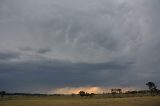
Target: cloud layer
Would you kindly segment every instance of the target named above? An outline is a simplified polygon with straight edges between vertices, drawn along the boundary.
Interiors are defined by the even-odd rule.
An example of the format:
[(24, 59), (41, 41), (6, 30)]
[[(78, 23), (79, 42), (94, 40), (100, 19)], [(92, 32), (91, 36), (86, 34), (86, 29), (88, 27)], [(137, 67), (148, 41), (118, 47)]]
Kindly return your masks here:
[(126, 87), (135, 86), (140, 88), (144, 88), (147, 81), (153, 81), (158, 85), (160, 75), (159, 68), (160, 57), (159, 55), (160, 51), (159, 48), (160, 44), (159, 40), (160, 38), (159, 33), (160, 23), (159, 19), (160, 17), (159, 12), (160, 6), (158, 5), (160, 2), (157, 0), (152, 1), (148, 0), (134, 1), (124, 0), (55, 0), (11, 0), (1, 0), (0, 3), (0, 79), (1, 89), (7, 90), (13, 92), (47, 92), (57, 87), (67, 86), (76, 87), (95, 85), (96, 86), (122, 86)]

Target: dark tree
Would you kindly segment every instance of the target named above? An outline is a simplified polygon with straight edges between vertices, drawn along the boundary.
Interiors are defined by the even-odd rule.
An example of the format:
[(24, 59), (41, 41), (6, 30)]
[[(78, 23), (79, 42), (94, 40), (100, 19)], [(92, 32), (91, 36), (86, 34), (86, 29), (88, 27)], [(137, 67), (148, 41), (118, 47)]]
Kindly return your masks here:
[(79, 95), (83, 97), (84, 96), (91, 97), (96, 94), (92, 93), (90, 93), (82, 91), (81, 92), (80, 90)]
[(86, 92), (85, 95), (86, 96), (90, 96), (90, 94)]
[(92, 93), (90, 95), (91, 97), (96, 94)]
[(122, 93), (122, 89), (117, 89), (117, 90), (119, 94)]
[(118, 94), (122, 93), (122, 89), (111, 89), (111, 93), (113, 94), (117, 94), (118, 92)]
[(79, 94), (79, 95), (83, 97), (84, 96), (86, 96), (86, 93), (84, 91), (80, 91)]
[(6, 93), (5, 91), (1, 91), (0, 93), (2, 100), (3, 98)]
[(150, 90), (156, 87), (154, 83), (153, 82), (149, 82), (145, 84), (148, 86), (149, 90)]
[(157, 92), (157, 86), (152, 82), (147, 82), (146, 84), (148, 87), (152, 96), (156, 94)]

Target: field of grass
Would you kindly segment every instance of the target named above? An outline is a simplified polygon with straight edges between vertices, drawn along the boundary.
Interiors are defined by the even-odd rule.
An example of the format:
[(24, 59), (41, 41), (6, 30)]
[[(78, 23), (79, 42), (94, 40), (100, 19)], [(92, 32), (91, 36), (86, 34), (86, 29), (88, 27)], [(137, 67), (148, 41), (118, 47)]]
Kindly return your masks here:
[(150, 96), (144, 97), (137, 97), (119, 98), (107, 98), (89, 97), (83, 97), (61, 96), (51, 96), (41, 97), (37, 97), (27, 96), (29, 97), (23, 96), (19, 96), (15, 97), (15, 96), (13, 97), (9, 97), (5, 98), (2, 100), (0, 100), (0, 106), (160, 106), (160, 96), (148, 97)]

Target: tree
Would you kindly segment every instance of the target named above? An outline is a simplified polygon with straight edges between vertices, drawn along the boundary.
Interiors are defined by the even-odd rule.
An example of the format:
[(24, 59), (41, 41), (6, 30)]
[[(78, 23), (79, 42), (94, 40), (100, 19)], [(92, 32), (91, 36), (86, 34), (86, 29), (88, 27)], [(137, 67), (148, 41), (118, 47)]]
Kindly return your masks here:
[(122, 93), (122, 89), (117, 89), (118, 93), (121, 94)]
[(1, 91), (0, 93), (2, 100), (3, 98), (6, 93), (5, 91)]
[(146, 84), (148, 87), (152, 96), (156, 93), (157, 93), (157, 86), (152, 82), (147, 82)]
[(118, 92), (118, 94), (122, 93), (122, 89), (111, 89), (111, 93), (113, 94), (117, 94)]
[(81, 92), (80, 90), (79, 95), (83, 97), (84, 96), (91, 97), (96, 94), (92, 93), (90, 93), (82, 91)]
[(86, 96), (86, 93), (84, 91), (80, 91), (79, 94), (79, 95), (83, 97), (84, 96)]
[(92, 93), (91, 92), (90, 97), (91, 97), (96, 94)]

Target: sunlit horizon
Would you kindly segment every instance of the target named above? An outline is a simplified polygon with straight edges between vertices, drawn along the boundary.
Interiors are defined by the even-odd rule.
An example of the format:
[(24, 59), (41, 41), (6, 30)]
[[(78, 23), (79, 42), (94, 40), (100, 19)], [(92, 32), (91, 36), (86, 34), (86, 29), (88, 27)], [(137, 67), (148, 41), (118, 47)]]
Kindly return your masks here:
[(56, 88), (46, 93), (49, 94), (78, 94), (80, 90), (81, 91), (84, 91), (88, 93), (102, 94), (105, 93), (111, 93), (111, 89), (116, 89), (114, 88), (118, 89), (122, 89), (122, 93), (123, 92), (129, 91), (140, 90), (139, 88), (135, 87), (108, 87), (94, 86), (86, 86), (82, 87), (62, 87)]

